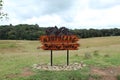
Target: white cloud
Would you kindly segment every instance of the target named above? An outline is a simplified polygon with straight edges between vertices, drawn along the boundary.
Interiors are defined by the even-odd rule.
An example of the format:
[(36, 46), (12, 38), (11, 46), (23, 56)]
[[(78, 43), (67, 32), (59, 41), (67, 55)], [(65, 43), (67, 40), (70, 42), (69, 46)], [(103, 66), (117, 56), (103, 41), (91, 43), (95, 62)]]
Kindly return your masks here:
[(24, 22), (24, 20), (22, 23), (27, 23), (27, 24), (31, 23), (34, 24), (35, 23), (45, 27), (46, 26), (47, 26), (59, 25), (59, 23), (63, 23), (62, 22), (61, 18), (57, 15), (44, 15), (46, 16), (38, 17), (39, 18), (35, 17), (31, 18), (32, 19), (28, 19)]
[(25, 1), (27, 0), (15, 0), (17, 1), (11, 0), (4, 0), (5, 5), (4, 6), (6, 12), (8, 12), (10, 20), (8, 21), (0, 22), (0, 24), (11, 24), (9, 23), (16, 24), (27, 24), (38, 24), (43, 27), (54, 26), (56, 25), (60, 27), (61, 26), (65, 26), (69, 28), (109, 28), (113, 27), (111, 26), (112, 24), (114, 28), (115, 25), (117, 25), (116, 27), (120, 28), (120, 11), (119, 13), (120, 7), (120, 0), (74, 0), (76, 1), (70, 0), (64, 0), (66, 1), (60, 0), (51, 0), (53, 1), (45, 0), (39, 0), (38, 2), (35, 0)]

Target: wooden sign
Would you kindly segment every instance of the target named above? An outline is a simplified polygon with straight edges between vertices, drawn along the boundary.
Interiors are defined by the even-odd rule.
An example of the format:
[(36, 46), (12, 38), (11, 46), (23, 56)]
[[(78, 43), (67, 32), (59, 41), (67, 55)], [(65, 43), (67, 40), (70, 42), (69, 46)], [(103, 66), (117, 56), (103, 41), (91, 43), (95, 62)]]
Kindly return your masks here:
[(75, 35), (70, 35), (56, 36), (52, 35), (54, 36), (49, 35), (51, 36), (45, 35), (43, 36), (42, 37), (41, 35), (40, 40), (42, 44), (41, 48), (45, 50), (77, 50), (79, 46), (80, 45), (76, 42), (79, 40), (77, 36)]
[(41, 48), (45, 50), (51, 50), (51, 57), (50, 55), (51, 67), (53, 64), (53, 50), (67, 50), (67, 65), (69, 65), (69, 50), (77, 50), (79, 46), (79, 44), (77, 42), (79, 39), (77, 36), (72, 34), (69, 29), (68, 29), (64, 27), (62, 27), (58, 29), (56, 25), (55, 27), (50, 27), (46, 29), (46, 35), (40, 36), (40, 40), (42, 45)]

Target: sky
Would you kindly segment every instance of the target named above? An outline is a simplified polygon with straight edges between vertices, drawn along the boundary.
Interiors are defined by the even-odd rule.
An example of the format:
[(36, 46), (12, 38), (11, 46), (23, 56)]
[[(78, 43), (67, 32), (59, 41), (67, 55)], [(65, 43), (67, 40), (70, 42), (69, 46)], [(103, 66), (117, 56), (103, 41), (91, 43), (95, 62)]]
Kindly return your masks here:
[(37, 24), (42, 27), (46, 27), (55, 26), (55, 25), (59, 27), (65, 26), (65, 27), (73, 29), (86, 29), (93, 28), (97, 29), (114, 28), (120, 28), (120, 0), (3, 0), (4, 2), (3, 10), (8, 13), (9, 20), (4, 20), (0, 21), (0, 25), (7, 25), (11, 24), (15, 25), (20, 24)]

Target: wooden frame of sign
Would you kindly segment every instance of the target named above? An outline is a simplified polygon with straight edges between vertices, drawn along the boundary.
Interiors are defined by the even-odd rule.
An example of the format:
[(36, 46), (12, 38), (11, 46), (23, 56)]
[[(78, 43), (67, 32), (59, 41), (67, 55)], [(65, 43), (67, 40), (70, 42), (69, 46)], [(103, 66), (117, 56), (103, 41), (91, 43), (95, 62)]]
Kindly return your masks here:
[(41, 48), (45, 50), (51, 50), (51, 59), (50, 57), (51, 67), (53, 64), (53, 50), (67, 50), (67, 65), (69, 65), (69, 50), (77, 50), (79, 46), (80, 45), (76, 42), (80, 39), (75, 35), (70, 35), (56, 36), (52, 35), (48, 36), (49, 35), (43, 35), (45, 36), (41, 36), (40, 39), (40, 40), (42, 44)]

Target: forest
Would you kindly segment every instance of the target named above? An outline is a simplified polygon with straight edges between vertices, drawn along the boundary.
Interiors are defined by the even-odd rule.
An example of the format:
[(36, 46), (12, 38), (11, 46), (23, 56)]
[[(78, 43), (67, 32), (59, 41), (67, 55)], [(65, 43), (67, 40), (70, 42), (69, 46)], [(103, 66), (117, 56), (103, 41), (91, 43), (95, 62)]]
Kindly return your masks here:
[[(11, 25), (1, 25), (0, 28), (0, 40), (38, 40), (40, 36), (45, 34), (45, 31), (47, 27), (41, 27), (37, 24), (33, 25), (23, 24), (15, 25), (9, 24)], [(90, 28), (92, 29), (69, 29), (72, 33), (76, 35), (80, 38), (84, 38), (97, 37), (113, 36), (120, 36), (120, 29), (116, 28), (108, 29), (94, 29)]]

